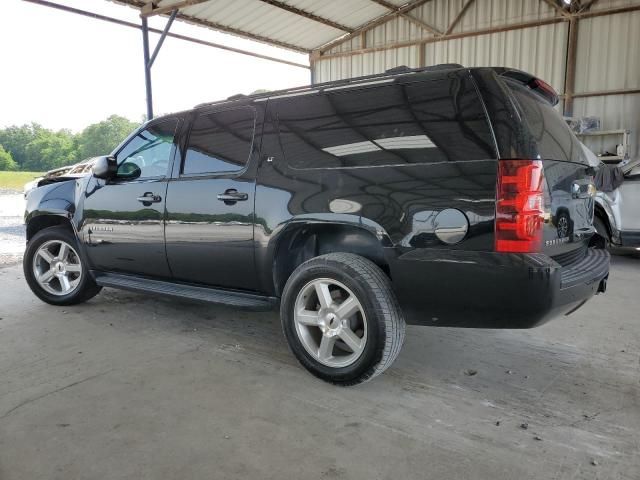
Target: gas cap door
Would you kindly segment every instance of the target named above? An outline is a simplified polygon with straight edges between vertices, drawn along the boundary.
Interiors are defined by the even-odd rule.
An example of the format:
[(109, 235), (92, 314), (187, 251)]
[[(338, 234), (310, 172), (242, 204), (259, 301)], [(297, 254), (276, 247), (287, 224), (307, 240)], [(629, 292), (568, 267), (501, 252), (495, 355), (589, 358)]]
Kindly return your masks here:
[(468, 220), (464, 213), (456, 209), (445, 209), (437, 214), (436, 218), (434, 220), (434, 232), (437, 238), (444, 243), (450, 245), (456, 244), (462, 241), (468, 232), (469, 224)]

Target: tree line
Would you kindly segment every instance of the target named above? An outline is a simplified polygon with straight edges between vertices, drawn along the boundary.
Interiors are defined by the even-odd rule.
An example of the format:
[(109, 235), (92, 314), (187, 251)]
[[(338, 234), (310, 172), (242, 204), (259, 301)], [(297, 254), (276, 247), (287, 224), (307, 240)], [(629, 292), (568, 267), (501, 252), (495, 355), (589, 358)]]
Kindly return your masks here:
[(88, 158), (109, 153), (139, 125), (119, 115), (111, 115), (106, 120), (90, 125), (77, 134), (65, 129), (56, 131), (45, 128), (36, 123), (32, 123), (19, 126), (11, 126), (0, 130), (0, 170), (45, 171), (76, 163)]

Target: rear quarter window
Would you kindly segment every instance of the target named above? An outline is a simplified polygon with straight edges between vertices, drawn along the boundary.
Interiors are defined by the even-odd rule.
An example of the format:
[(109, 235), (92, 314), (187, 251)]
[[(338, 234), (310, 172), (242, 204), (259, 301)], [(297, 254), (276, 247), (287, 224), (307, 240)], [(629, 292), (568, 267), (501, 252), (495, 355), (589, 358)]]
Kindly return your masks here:
[(325, 168), (400, 165), (496, 158), (489, 126), (480, 101), (470, 80), (457, 77), (437, 80), (370, 87), (357, 90), (330, 92), (278, 100), (276, 110), (280, 141), (288, 164), (291, 168)]

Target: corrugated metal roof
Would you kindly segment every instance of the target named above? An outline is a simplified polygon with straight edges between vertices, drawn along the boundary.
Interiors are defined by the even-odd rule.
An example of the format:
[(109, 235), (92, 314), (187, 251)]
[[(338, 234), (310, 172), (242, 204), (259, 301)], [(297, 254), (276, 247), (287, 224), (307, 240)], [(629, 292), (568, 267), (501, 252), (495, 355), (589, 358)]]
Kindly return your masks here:
[[(180, 19), (237, 35), (297, 51), (310, 52), (340, 38), (369, 23), (392, 13), (391, 9), (371, 0), (236, 0), (232, 2), (225, 0), (210, 0), (189, 5), (182, 0), (162, 0), (155, 3), (157, 9), (175, 5), (180, 7), (178, 17)], [(111, 0), (141, 9), (149, 0)], [(421, 1), (386, 0), (387, 4), (398, 7), (411, 3), (421, 4)]]
[(233, 2), (229, 2), (225, 0), (211, 0), (205, 3), (183, 9), (182, 12), (186, 15), (207, 20), (213, 20), (235, 29), (264, 37), (271, 38), (279, 42), (288, 44), (308, 50), (332, 40), (346, 33), (333, 27), (323, 24), (272, 6), (257, 0), (244, 0)]
[[(320, 59), (314, 62), (314, 80), (319, 82), (337, 79), (378, 73), (398, 65), (413, 67), (443, 63), (458, 63), (468, 67), (493, 65), (517, 68), (534, 74), (550, 83), (558, 92), (563, 93), (568, 26), (566, 21), (537, 27), (492, 33), (488, 35), (460, 38), (426, 44), (423, 50), (424, 58), (420, 58), (421, 50), (417, 45), (366, 53), (359, 55)], [(548, 4), (539, 0), (523, 0), (516, 2), (504, 0), (476, 0), (452, 31), (455, 33), (555, 17), (556, 13)], [(367, 32), (367, 47), (383, 46), (394, 42), (413, 41), (434, 36), (407, 19), (397, 17)], [(429, 23), (442, 31), (446, 30), (463, 6), (464, 0), (433, 0), (411, 11), (411, 16)], [(361, 49), (361, 38), (357, 37), (332, 49), (329, 53)]]
[[(459, 38), (446, 39), (426, 43), (421, 47), (417, 44), (420, 39), (433, 39), (433, 35), (405, 18), (396, 17), (366, 32), (366, 46), (359, 35), (328, 50), (328, 57), (321, 56), (312, 62), (312, 75), (315, 83), (378, 73), (399, 65), (413, 67), (434, 65), (441, 63), (458, 63), (468, 67), (489, 65), (513, 67), (529, 72), (548, 81), (560, 95), (564, 93), (569, 24), (565, 21)], [(640, 10), (579, 20), (574, 94), (585, 94), (602, 91), (640, 88), (640, 58), (636, 46), (640, 44)], [(558, 13), (545, 2), (538, 0), (475, 0), (451, 33), (456, 34), (493, 27), (549, 20), (558, 17)], [(632, 133), (630, 153), (631, 158), (640, 158), (640, 93), (574, 98), (573, 116), (598, 116), (604, 130), (630, 129)], [(411, 16), (425, 21), (441, 30), (446, 29), (461, 9), (466, 0), (433, 0), (411, 11)], [(593, 4), (593, 12), (639, 5), (639, 0), (600, 0)], [(587, 139), (586, 143), (597, 151), (602, 150), (601, 140)], [(616, 137), (607, 137), (609, 151), (615, 151)], [(383, 48), (398, 43), (397, 47)]]

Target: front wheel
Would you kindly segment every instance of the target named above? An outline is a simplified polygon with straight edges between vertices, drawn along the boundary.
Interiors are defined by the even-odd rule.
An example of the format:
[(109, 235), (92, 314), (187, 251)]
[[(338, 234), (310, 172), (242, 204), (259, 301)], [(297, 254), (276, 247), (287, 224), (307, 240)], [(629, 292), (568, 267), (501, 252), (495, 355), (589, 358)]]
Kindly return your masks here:
[(326, 381), (343, 386), (354, 385), (368, 380), (380, 374), (390, 366), (397, 356), (404, 341), (405, 323), (388, 278), (380, 268), (372, 262), (358, 255), (343, 253), (333, 253), (314, 258), (302, 264), (293, 272), (285, 287), (281, 304), (281, 318), (284, 332), (291, 350), (303, 366), (314, 375)]
[(66, 227), (52, 227), (39, 231), (29, 242), (23, 260), (23, 268), (26, 280), (33, 293), (46, 303), (57, 305), (70, 305), (84, 302), (96, 295), (101, 289), (90, 276), (88, 270), (78, 252), (77, 242), (73, 234)]

